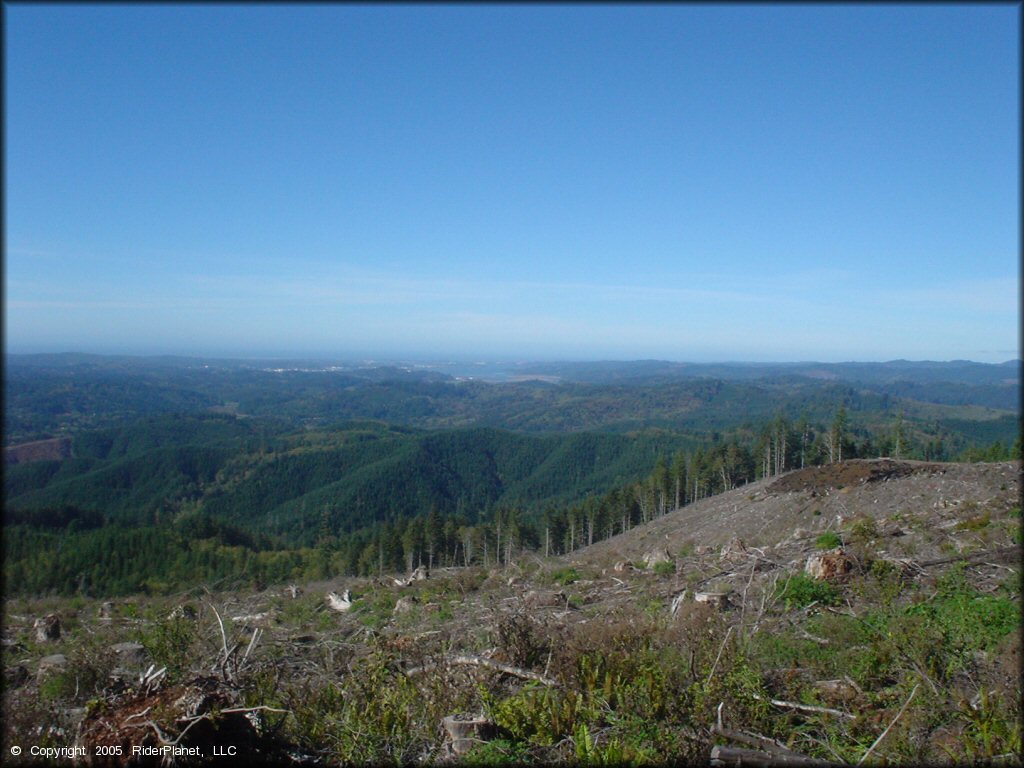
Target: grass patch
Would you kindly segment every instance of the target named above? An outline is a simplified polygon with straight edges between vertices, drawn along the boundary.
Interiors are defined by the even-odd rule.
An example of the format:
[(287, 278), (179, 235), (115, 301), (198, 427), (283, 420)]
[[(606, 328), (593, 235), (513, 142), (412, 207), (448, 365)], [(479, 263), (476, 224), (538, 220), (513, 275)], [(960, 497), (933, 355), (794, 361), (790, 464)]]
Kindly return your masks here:
[(825, 550), (832, 549), (842, 546), (842, 539), (837, 532), (828, 531), (817, 537), (815, 544), (817, 548)]
[(961, 521), (955, 526), (956, 530), (965, 531), (977, 531), (988, 527), (991, 522), (991, 518), (990, 514), (987, 510), (985, 513)]

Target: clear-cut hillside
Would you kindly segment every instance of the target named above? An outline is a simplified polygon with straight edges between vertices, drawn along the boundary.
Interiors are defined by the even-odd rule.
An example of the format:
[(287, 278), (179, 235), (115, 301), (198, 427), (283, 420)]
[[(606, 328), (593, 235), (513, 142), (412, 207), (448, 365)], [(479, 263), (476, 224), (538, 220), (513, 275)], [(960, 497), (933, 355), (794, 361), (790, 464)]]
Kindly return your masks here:
[[(127, 598), (115, 601), (43, 599), (8, 601), (3, 634), (7, 741), (40, 727), (89, 745), (178, 743), (201, 750), (229, 739), (247, 759), (313, 766), (367, 764), (788, 764), (1020, 764), (1020, 463), (962, 464), (859, 460), (787, 473), (712, 497), (566, 557), (546, 558), (520, 551), (511, 565), (438, 569), (421, 579), (390, 574), (261, 589)], [(444, 724), (480, 725), (461, 740)], [(804, 574), (808, 561), (824, 563), (824, 580)], [(182, 706), (194, 700), (210, 703), (207, 711)], [(140, 712), (154, 720), (136, 724)]]
[[(654, 549), (662, 549), (685, 564), (688, 554), (702, 554), (738, 542), (783, 557), (794, 557), (814, 550), (817, 537), (826, 532), (849, 533), (861, 522), (860, 531), (870, 534), (869, 517), (878, 529), (881, 550), (893, 556), (928, 560), (955, 553), (1011, 543), (998, 534), (1000, 520), (1020, 504), (1020, 463), (943, 464), (879, 459), (846, 461), (841, 464), (806, 468), (752, 483), (681, 508), (651, 522), (577, 552), (574, 559), (602, 566), (625, 560), (638, 561)], [(985, 515), (996, 524), (993, 530), (979, 524)]]

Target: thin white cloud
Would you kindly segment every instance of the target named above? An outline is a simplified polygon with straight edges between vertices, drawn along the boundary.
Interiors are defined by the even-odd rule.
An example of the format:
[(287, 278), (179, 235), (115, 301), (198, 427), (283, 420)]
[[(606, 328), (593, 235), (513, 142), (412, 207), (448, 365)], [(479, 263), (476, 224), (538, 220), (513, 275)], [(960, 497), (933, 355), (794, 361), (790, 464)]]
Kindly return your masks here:
[(512, 301), (522, 298), (536, 299), (598, 300), (610, 303), (659, 301), (663, 302), (723, 304), (773, 304), (778, 302), (782, 280), (776, 279), (766, 286), (759, 281), (759, 291), (745, 290), (701, 288), (702, 278), (697, 276), (686, 286), (668, 286), (639, 283), (619, 284), (566, 281), (480, 280), (456, 278), (422, 278), (369, 273), (352, 274), (328, 271), (317, 275), (283, 280), (274, 276), (244, 275), (194, 275), (190, 277), (192, 284), (206, 295), (222, 293), (257, 297), (279, 302), (321, 302), (371, 306), (470, 301)]
[[(151, 302), (127, 301), (109, 301), (99, 300), (95, 301), (21, 300), (14, 300), (6, 302), (8, 309), (23, 310), (81, 310), (94, 311), (117, 310), (152, 310), (159, 307)], [(163, 304), (161, 308), (171, 308), (172, 304)]]

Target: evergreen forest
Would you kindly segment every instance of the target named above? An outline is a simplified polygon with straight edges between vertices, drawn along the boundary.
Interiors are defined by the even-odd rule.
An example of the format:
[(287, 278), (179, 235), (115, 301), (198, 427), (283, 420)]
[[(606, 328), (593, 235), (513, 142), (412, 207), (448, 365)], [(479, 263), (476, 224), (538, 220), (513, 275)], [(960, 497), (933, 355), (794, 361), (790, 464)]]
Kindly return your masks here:
[[(574, 368), (574, 380), (537, 380), (489, 382), (395, 368), (273, 371), (227, 364), (71, 356), (8, 360), (4, 497), (4, 574), (9, 594), (107, 595), (172, 592), (200, 583), (256, 585), (410, 571), (416, 567), (511, 563), (525, 551), (561, 555), (626, 531), (694, 501), (791, 469), (855, 458), (893, 457), (935, 461), (993, 461), (1020, 457), (1019, 414), (1000, 399), (1017, 389), (1005, 370), (967, 377), (957, 368), (944, 380), (930, 367), (917, 377), (857, 381), (796, 375), (792, 370), (735, 371), (732, 379), (687, 376), (655, 366)], [(19, 461), (18, 446), (58, 439), (69, 442), (67, 455)]]

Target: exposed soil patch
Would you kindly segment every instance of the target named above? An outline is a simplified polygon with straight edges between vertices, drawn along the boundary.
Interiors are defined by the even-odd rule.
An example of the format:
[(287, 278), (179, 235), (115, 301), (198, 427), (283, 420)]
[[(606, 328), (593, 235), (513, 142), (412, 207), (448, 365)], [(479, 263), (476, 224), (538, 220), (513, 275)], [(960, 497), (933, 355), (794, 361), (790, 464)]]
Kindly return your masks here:
[(61, 460), (71, 456), (71, 440), (67, 438), (54, 438), (45, 440), (37, 441), (6, 447), (4, 451), (4, 464), (8, 465), (47, 460)]
[(873, 460), (849, 460), (844, 462), (806, 468), (784, 475), (768, 486), (767, 491), (773, 493), (780, 493), (800, 491), (815, 491), (820, 492), (873, 482), (877, 482), (919, 473), (944, 474), (946, 470), (942, 464), (911, 461), (898, 461), (890, 459), (875, 459)]

